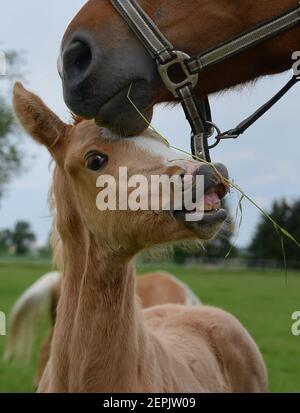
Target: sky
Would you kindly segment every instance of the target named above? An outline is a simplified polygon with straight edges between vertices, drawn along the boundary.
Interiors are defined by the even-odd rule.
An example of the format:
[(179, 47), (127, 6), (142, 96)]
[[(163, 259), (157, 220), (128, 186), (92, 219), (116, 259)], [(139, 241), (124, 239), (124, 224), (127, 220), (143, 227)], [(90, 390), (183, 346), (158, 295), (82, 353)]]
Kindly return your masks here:
[[(274, 199), (285, 197), (291, 201), (300, 197), (300, 188), (299, 184), (300, 168), (299, 156), (300, 150), (299, 107), (300, 86), (296, 86), (279, 104), (237, 141), (226, 141), (212, 152), (213, 160), (225, 163), (234, 182), (238, 185), (263, 208), (268, 209)], [(48, 2), (36, 0), (10, 0), (1, 5), (0, 24), (0, 50), (14, 50), (22, 52), (26, 62), (21, 69), (24, 74), (24, 85), (36, 93), (65, 121), (69, 120), (69, 113), (63, 101), (61, 83), (55, 67), (63, 34), (69, 22), (85, 2), (84, 0), (52, 0)], [(41, 244), (48, 239), (51, 223), (51, 218), (47, 204), (47, 195), (51, 179), (50, 157), (45, 149), (39, 146), (23, 134), (19, 138), (24, 158), (25, 166), (18, 177), (12, 181), (0, 206), (0, 229), (12, 227), (17, 220), (26, 220), (30, 222)], [(255, 110), (276, 92), (292, 76), (289, 72), (284, 74), (259, 80), (255, 86), (249, 86), (210, 97), (214, 120), (223, 131), (231, 128)], [(179, 106), (171, 109), (160, 106), (156, 109), (153, 124), (175, 146), (189, 151), (189, 127)], [(250, 241), (260, 216), (258, 211), (247, 202), (244, 202), (243, 223), (237, 235), (237, 245), (245, 247)], [(233, 190), (229, 197), (233, 216), (240, 196)]]

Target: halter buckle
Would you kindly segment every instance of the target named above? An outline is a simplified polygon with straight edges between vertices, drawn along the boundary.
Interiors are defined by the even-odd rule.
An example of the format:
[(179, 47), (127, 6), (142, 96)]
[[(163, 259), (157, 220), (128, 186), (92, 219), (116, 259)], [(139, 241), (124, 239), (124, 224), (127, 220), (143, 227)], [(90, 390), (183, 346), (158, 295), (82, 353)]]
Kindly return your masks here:
[[(178, 90), (190, 84), (191, 84), (194, 89), (197, 84), (199, 76), (198, 74), (191, 74), (185, 62), (190, 59), (189, 55), (183, 52), (179, 51), (171, 51), (175, 56), (173, 59), (165, 63), (160, 63), (158, 59), (158, 70), (161, 77), (167, 89), (172, 93), (174, 97), (179, 98)], [(171, 67), (177, 65), (181, 67), (182, 71), (185, 76), (185, 79), (179, 82), (175, 82), (170, 78), (169, 71)]]

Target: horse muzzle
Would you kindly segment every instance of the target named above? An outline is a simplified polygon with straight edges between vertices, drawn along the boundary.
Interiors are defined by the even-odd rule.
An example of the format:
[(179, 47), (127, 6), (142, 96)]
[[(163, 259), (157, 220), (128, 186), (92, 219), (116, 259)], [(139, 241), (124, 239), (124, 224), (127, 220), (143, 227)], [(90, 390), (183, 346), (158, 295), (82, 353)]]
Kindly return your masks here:
[(58, 65), (63, 86), (64, 98), (67, 105), (73, 113), (86, 119), (95, 119), (97, 124), (108, 128), (118, 135), (127, 137), (137, 135), (148, 127), (147, 122), (151, 122), (153, 111), (153, 103), (156, 91), (163, 88), (154, 63), (151, 58), (139, 43), (133, 45), (130, 55), (121, 51), (123, 46), (118, 46), (118, 52), (114, 51), (110, 46), (95, 40), (92, 36), (74, 33), (70, 41), (63, 45)]

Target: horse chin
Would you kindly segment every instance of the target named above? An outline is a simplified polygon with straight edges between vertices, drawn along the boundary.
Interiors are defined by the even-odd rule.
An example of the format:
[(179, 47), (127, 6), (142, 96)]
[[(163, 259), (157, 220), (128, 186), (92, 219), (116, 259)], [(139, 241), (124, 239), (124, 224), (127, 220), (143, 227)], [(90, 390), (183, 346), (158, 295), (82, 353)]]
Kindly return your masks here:
[(128, 96), (128, 86), (127, 86), (114, 96), (111, 99), (101, 106), (95, 118), (95, 122), (100, 126), (105, 127), (112, 131), (116, 135), (124, 137), (137, 136), (147, 129), (152, 119), (153, 113), (153, 107), (137, 97), (134, 100), (134, 104), (129, 101)]
[(147, 110), (144, 109), (142, 112), (145, 119), (140, 115), (137, 111), (133, 110), (131, 106), (120, 103), (115, 105), (113, 101), (103, 106), (95, 117), (95, 121), (98, 126), (107, 128), (109, 130), (115, 135), (122, 137), (128, 137), (137, 136), (141, 134), (149, 126), (145, 120), (146, 119), (151, 122), (153, 114), (153, 109), (151, 108)]

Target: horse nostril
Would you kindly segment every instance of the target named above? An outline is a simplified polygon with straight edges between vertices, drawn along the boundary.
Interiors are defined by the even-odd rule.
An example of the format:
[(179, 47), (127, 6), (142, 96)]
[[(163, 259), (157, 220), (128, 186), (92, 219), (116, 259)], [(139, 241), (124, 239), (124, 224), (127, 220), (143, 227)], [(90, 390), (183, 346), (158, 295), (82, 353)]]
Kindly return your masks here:
[(92, 60), (92, 52), (90, 47), (86, 43), (77, 40), (71, 43), (65, 51), (63, 55), (63, 65), (64, 73), (70, 78), (77, 77), (83, 74), (90, 67)]

